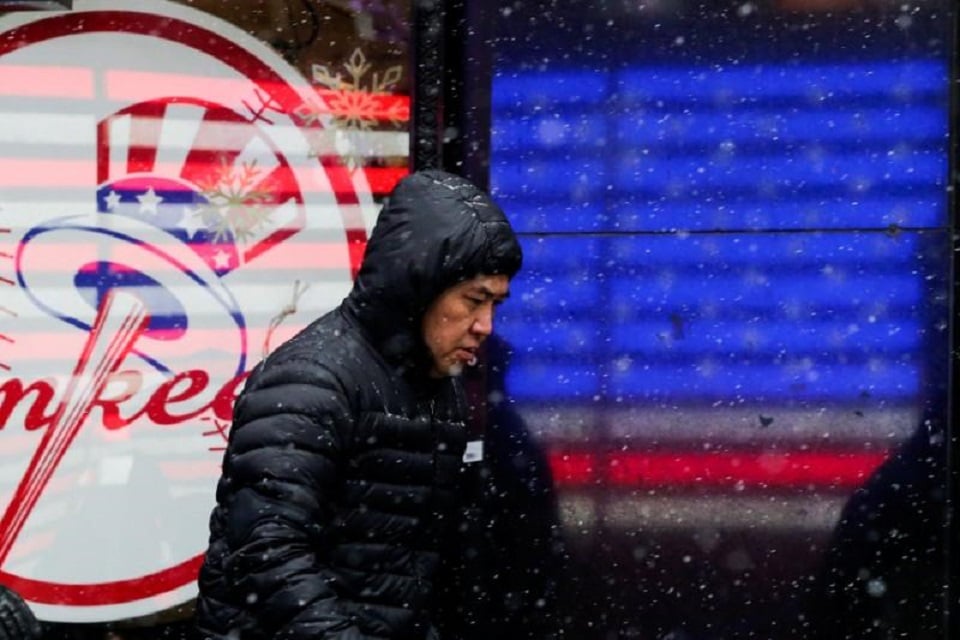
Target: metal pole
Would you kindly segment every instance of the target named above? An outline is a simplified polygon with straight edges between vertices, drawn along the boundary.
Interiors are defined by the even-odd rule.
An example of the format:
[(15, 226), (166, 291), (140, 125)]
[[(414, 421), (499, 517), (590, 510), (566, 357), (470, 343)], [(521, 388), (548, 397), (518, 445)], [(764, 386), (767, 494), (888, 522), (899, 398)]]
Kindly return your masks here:
[(949, 46), (949, 100), (948, 185), (947, 200), (950, 217), (948, 225), (952, 249), (949, 262), (951, 288), (950, 309), (949, 379), (947, 389), (947, 498), (945, 547), (947, 573), (944, 594), (945, 630), (944, 639), (960, 639), (960, 543), (960, 519), (958, 515), (958, 501), (960, 497), (960, 399), (957, 388), (960, 383), (960, 263), (960, 200), (957, 196), (957, 190), (960, 186), (959, 174), (960, 130), (960, 10), (952, 1), (946, 10), (950, 13), (952, 29)]
[(443, 157), (445, 169), (463, 176), (484, 189), (489, 188), (491, 121), (491, 101), (493, 54), (495, 47), (495, 3), (476, 0), (447, 0), (445, 23), (446, 78), (444, 88), (445, 122), (443, 141)]
[(443, 90), (445, 57), (443, 52), (444, 4), (442, 0), (414, 0), (411, 11), (412, 30), (411, 63), (412, 90), (410, 152), (411, 170), (417, 170), (442, 167), (443, 162), (442, 138), (444, 125)]

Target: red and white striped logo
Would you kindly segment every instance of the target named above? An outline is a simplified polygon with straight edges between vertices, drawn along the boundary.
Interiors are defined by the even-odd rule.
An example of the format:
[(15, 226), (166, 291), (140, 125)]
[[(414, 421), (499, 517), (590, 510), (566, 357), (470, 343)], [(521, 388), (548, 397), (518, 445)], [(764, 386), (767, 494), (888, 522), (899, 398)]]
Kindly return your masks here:
[(0, 581), (20, 591), (43, 620), (80, 622), (107, 621), (149, 614), (190, 600), (207, 538), (207, 523), (234, 396), (250, 369), (270, 348), (340, 301), (349, 289), (375, 209), (367, 173), (350, 162), (329, 100), (262, 43), (209, 15), (167, 2), (130, 3), (101, 0), (76, 0), (73, 12), (9, 14), (0, 18), (0, 528)]

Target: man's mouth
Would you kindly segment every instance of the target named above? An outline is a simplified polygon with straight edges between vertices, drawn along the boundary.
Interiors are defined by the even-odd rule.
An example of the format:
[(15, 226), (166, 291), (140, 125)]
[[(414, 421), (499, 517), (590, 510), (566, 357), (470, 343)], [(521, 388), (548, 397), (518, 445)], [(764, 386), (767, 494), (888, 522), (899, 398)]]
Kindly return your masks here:
[(456, 351), (456, 358), (469, 366), (475, 366), (477, 362), (477, 355), (475, 349), (461, 348)]

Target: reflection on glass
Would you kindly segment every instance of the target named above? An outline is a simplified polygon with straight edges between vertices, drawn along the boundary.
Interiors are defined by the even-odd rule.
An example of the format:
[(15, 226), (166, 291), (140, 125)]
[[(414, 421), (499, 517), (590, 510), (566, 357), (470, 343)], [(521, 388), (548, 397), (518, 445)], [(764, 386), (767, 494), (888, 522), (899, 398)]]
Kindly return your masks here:
[(821, 568), (800, 611), (804, 638), (883, 638), (888, 637), (943, 638), (944, 593), (946, 584), (944, 569), (944, 542), (946, 437), (940, 420), (935, 416), (922, 421), (910, 437), (847, 502), (827, 547)]
[[(908, 10), (886, 3), (801, 2), (758, 4), (722, 2), (596, 3), (502, 5), (493, 91), (491, 186), (524, 238), (525, 264), (497, 329), (514, 346), (505, 389), (551, 462), (569, 554), (574, 634), (581, 638), (740, 637), (925, 637), (942, 627), (937, 607), (928, 605), (943, 584), (942, 541), (943, 448), (936, 445), (946, 412), (947, 286), (948, 41), (942, 26), (946, 2)], [(856, 610), (846, 627), (835, 623), (844, 606)]]
[(0, 15), (0, 465), (0, 583), (20, 593), (45, 626), (47, 639), (189, 638), (191, 607), (234, 396), (249, 371), (271, 349), (342, 299), (353, 280), (379, 201), (408, 170), (410, 69), (407, 61), (409, 1), (150, 1), (74, 0), (70, 3), (4, 3)]

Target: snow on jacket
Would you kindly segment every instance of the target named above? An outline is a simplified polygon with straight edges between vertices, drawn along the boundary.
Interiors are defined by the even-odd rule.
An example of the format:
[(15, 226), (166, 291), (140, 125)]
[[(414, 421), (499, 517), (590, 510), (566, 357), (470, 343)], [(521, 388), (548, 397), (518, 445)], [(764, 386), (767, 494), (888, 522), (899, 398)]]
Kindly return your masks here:
[(399, 183), (378, 218), (354, 287), (343, 303), (282, 345), (255, 368), (235, 406), (234, 419), (210, 524), (210, 543), (199, 579), (198, 624), (202, 637), (216, 640), (423, 639), (439, 637), (436, 622), (445, 592), (437, 577), (464, 552), (450, 541), (456, 532), (466, 436), (464, 392), (457, 378), (432, 379), (426, 376), (428, 356), (420, 331), (422, 317), (431, 302), (448, 287), (480, 273), (514, 275), (521, 265), (521, 249), (501, 210), (486, 195), (461, 178), (436, 170), (410, 175)]

